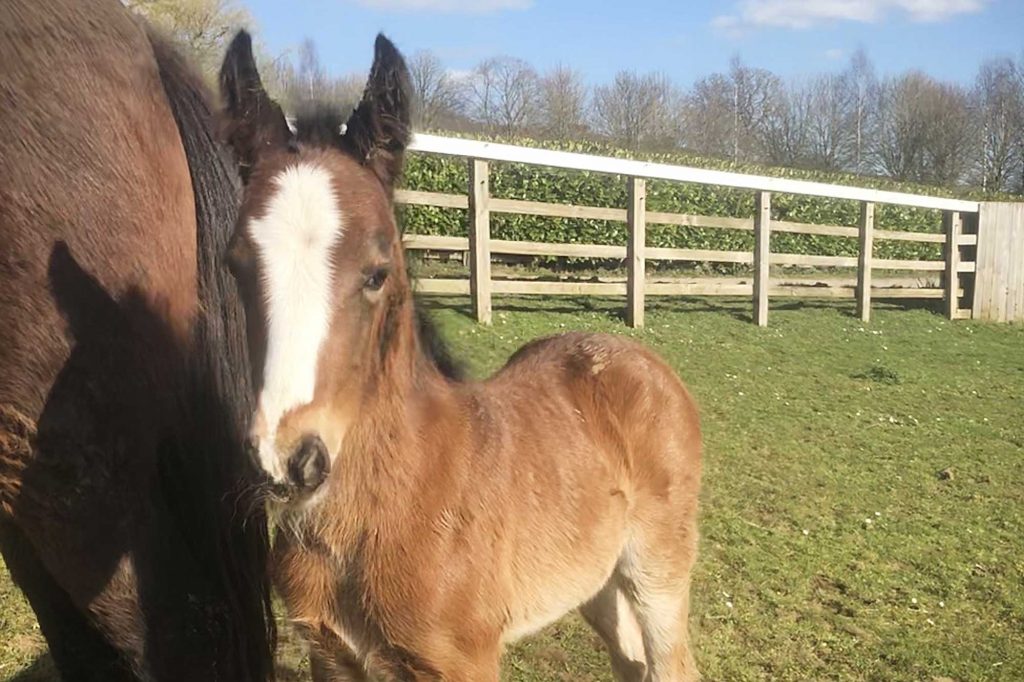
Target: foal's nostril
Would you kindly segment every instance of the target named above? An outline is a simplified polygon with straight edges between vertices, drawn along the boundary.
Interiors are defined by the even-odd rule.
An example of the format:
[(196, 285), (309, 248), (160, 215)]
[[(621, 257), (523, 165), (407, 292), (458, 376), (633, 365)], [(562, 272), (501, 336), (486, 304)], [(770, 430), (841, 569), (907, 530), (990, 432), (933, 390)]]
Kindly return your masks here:
[(292, 483), (299, 488), (310, 490), (316, 489), (326, 478), (329, 471), (329, 461), (326, 447), (320, 438), (315, 435), (307, 435), (302, 440), (294, 454), (290, 458), (288, 464), (288, 474)]

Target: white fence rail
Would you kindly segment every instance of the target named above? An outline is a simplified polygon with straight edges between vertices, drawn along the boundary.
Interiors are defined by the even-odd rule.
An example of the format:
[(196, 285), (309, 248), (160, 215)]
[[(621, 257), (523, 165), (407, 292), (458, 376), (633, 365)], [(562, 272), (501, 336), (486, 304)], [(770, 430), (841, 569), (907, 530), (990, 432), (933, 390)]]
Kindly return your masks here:
[(814, 182), (713, 170), (518, 146), (482, 141), (423, 134), (417, 134), (410, 148), (417, 151), (493, 161), (514, 162), (651, 179), (667, 180), (774, 192), (828, 197), (878, 203), (886, 203), (932, 209), (976, 213), (979, 209), (978, 202)]

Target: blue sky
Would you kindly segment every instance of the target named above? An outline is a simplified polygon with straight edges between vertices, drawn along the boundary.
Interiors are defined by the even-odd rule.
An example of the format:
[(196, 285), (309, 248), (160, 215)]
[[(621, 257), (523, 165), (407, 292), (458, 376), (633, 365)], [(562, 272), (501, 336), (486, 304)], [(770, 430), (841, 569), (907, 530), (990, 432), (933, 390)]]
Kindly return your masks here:
[(384, 31), (407, 54), (430, 48), (451, 70), (464, 71), (488, 56), (510, 55), (527, 60), (541, 71), (560, 62), (576, 67), (593, 83), (605, 82), (621, 69), (664, 72), (681, 85), (689, 85), (700, 76), (726, 69), (731, 56), (738, 53), (747, 65), (763, 67), (790, 79), (844, 67), (850, 53), (863, 45), (881, 75), (916, 68), (940, 78), (969, 83), (981, 62), (990, 56), (1024, 56), (1024, 0), (622, 0), (610, 2), (575, 0), (242, 0), (254, 18), (256, 30), (273, 55), (293, 49), (306, 37), (314, 39), (327, 70), (336, 76), (368, 68), (374, 33)]

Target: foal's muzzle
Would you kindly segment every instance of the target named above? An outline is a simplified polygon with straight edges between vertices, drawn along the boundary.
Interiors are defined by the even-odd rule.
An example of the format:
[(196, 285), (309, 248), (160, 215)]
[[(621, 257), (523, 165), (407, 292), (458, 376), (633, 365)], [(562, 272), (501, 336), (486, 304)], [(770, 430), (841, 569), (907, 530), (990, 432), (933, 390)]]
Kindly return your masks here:
[(330, 470), (330, 463), (326, 446), (318, 435), (306, 435), (300, 442), (297, 448), (288, 460), (287, 471), (289, 483), (304, 492), (311, 492), (319, 487), (326, 479)]

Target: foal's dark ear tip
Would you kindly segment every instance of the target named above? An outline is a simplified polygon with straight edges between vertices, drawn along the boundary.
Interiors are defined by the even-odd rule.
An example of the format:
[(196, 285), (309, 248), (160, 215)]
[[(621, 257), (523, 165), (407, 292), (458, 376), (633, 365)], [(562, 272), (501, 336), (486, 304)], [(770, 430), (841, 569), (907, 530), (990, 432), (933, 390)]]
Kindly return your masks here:
[(378, 33), (375, 40), (375, 57), (379, 59), (383, 58), (390, 59), (402, 59), (401, 54), (392, 41), (382, 33)]
[(250, 77), (250, 73), (254, 68), (254, 61), (251, 36), (246, 30), (242, 29), (235, 34), (224, 55), (220, 72), (220, 79), (222, 86), (230, 88), (237, 86), (236, 81)]
[(252, 42), (250, 33), (244, 29), (240, 29), (233, 38), (227, 50), (227, 55), (232, 56), (240, 53), (251, 53), (252, 49)]

